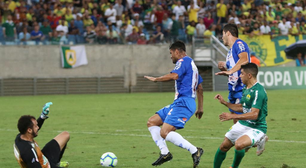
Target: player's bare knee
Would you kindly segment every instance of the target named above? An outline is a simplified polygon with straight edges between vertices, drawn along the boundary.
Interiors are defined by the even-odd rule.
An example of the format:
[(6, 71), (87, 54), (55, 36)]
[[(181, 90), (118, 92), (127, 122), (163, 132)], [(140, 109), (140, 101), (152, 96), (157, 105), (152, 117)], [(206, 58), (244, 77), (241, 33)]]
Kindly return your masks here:
[(147, 126), (148, 128), (152, 126), (155, 126), (153, 123), (152, 119), (150, 117), (147, 122)]
[(221, 144), (220, 149), (221, 151), (226, 152), (230, 149), (230, 147), (222, 145)]
[(160, 134), (163, 139), (167, 139), (166, 138), (169, 132), (164, 130), (162, 130), (161, 129)]
[(235, 145), (235, 149), (237, 150), (241, 150), (245, 148), (245, 145), (244, 144), (240, 142), (236, 142)]
[(62, 138), (67, 140), (67, 142), (70, 138), (70, 136), (69, 132), (65, 131), (64, 130), (61, 134)]

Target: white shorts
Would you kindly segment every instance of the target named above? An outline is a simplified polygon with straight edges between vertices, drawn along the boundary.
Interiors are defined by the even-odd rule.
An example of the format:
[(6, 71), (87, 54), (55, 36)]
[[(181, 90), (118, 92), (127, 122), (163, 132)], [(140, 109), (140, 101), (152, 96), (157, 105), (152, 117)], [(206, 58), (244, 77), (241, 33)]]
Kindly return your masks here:
[(265, 134), (261, 131), (260, 130), (245, 126), (239, 123), (239, 120), (237, 123), (233, 125), (225, 135), (234, 145), (235, 143), (235, 141), (241, 137), (241, 136), (246, 135), (250, 138), (252, 142), (252, 146), (258, 142)]

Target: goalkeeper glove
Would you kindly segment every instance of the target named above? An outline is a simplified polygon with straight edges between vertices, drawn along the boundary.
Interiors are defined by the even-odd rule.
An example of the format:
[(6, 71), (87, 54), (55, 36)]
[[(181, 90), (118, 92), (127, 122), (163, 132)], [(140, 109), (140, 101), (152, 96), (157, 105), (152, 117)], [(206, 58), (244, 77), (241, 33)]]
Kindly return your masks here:
[(40, 117), (43, 119), (47, 119), (48, 118), (49, 110), (50, 105), (54, 104), (51, 102), (49, 102), (47, 103), (43, 106), (42, 112)]

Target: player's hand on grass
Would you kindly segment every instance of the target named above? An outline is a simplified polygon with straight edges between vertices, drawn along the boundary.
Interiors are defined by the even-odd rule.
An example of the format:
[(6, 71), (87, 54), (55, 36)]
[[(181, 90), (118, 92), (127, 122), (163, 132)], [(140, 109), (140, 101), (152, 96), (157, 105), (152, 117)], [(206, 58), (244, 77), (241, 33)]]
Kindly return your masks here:
[(223, 121), (231, 120), (232, 119), (231, 116), (233, 114), (227, 113), (223, 113), (219, 115), (219, 116), (220, 121), (224, 122)]
[(143, 76), (146, 78), (151, 81), (156, 82), (156, 78), (155, 77), (147, 76)]
[(203, 110), (197, 110), (195, 113), (196, 118), (201, 119), (203, 114)]
[(41, 115), (42, 120), (43, 119), (47, 119), (48, 117), (49, 111), (49, 107), (54, 103), (51, 102), (47, 102), (49, 103), (46, 103), (43, 107)]

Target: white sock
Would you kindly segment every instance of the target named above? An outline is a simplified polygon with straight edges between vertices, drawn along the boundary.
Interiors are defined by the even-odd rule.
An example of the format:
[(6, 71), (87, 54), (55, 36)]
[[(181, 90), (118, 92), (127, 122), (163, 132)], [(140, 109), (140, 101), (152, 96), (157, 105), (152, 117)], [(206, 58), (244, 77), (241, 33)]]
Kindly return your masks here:
[(165, 155), (166, 154), (170, 151), (169, 150), (164, 139), (161, 137), (160, 132), (161, 128), (158, 126), (152, 126), (147, 129), (150, 131), (152, 138), (156, 144), (159, 148), (161, 152), (161, 154)]
[(178, 133), (173, 131), (169, 132), (166, 138), (166, 140), (171, 142), (177, 146), (181, 147), (182, 148), (186, 149), (192, 154), (196, 152), (197, 152), (197, 148), (185, 139)]

